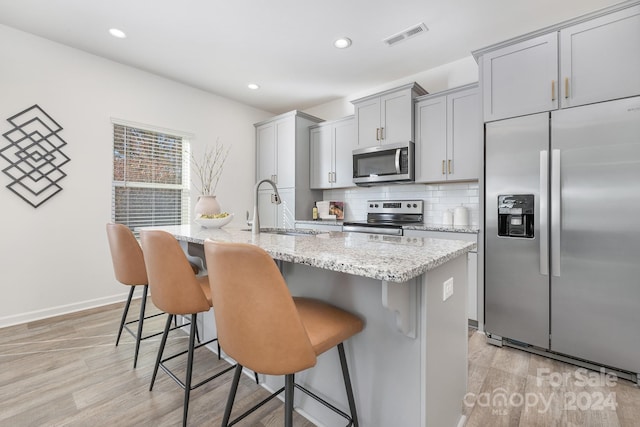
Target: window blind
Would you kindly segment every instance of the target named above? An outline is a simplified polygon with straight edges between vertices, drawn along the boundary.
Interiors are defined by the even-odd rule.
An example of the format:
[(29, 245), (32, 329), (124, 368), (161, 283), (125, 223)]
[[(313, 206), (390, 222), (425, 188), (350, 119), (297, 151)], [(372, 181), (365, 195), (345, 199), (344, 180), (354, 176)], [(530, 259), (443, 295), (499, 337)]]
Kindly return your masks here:
[(123, 224), (135, 231), (136, 227), (176, 225), (189, 221), (189, 182), (190, 158), (188, 141), (183, 137), (147, 129), (114, 123), (113, 128), (113, 174), (112, 197), (112, 221)]

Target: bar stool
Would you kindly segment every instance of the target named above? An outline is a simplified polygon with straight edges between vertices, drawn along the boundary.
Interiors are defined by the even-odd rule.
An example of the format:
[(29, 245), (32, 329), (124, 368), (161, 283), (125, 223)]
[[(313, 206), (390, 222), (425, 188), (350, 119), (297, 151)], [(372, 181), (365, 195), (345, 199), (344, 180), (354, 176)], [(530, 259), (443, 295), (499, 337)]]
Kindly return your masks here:
[[(120, 324), (116, 342), (117, 347), (124, 328), (135, 338), (134, 368), (136, 368), (140, 345), (140, 341), (159, 335), (158, 333), (142, 337), (142, 333), (144, 320), (162, 315), (164, 313), (160, 313), (145, 317), (145, 310), (148, 291), (148, 280), (142, 250), (131, 230), (127, 227), (121, 224), (107, 223), (106, 229), (115, 276), (120, 283), (131, 286)], [(128, 322), (126, 320), (128, 312), (135, 289), (138, 285), (143, 287), (139, 318)], [(138, 322), (137, 334), (133, 332), (128, 325)]]
[[(163, 231), (146, 231), (140, 232), (143, 253), (151, 290), (151, 297), (154, 304), (168, 314), (167, 320), (161, 341), (150, 385), (150, 392), (153, 388), (159, 366), (165, 372), (184, 389), (183, 418), (183, 426), (187, 425), (188, 410), (190, 391), (208, 382), (233, 369), (233, 365), (194, 385), (191, 385), (194, 350), (217, 340), (216, 338), (195, 346), (195, 326), (190, 329), (188, 349), (163, 359), (163, 354), (171, 323), (176, 315), (191, 315), (191, 325), (196, 325), (197, 319), (197, 313), (208, 311), (212, 306), (210, 290), (207, 276), (196, 277), (185, 255), (176, 239), (170, 234)], [(181, 380), (163, 363), (187, 353), (187, 369), (185, 381)], [(218, 358), (220, 358), (220, 351), (218, 346)]]
[[(228, 398), (222, 425), (226, 427), (235, 424), (284, 390), (285, 394), (285, 427), (292, 426), (294, 387), (299, 389), (348, 420), (348, 426), (358, 426), (357, 413), (343, 345), (343, 341), (363, 330), (363, 321), (354, 315), (324, 302), (307, 298), (292, 298), (285, 282), (273, 259), (259, 247), (243, 243), (223, 243), (206, 240), (205, 250), (219, 342), (224, 351), (238, 363)], [(317, 355), (337, 346), (350, 410), (350, 414), (345, 413), (294, 382), (294, 374), (316, 365)], [(230, 422), (230, 418), (243, 365), (254, 371), (270, 375), (285, 375), (285, 386), (260, 403)]]

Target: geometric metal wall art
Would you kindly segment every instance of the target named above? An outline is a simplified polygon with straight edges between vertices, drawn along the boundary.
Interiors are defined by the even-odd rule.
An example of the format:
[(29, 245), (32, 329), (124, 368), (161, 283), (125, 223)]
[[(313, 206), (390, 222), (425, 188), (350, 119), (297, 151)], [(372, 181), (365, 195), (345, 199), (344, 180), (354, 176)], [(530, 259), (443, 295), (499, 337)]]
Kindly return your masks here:
[(10, 143), (0, 149), (0, 156), (10, 164), (1, 171), (11, 178), (11, 183), (5, 186), (35, 208), (41, 205), (63, 189), (58, 183), (66, 176), (61, 167), (71, 160), (62, 152), (62, 148), (68, 144), (58, 135), (63, 128), (58, 123), (36, 104), (7, 119), (13, 128), (2, 135)]

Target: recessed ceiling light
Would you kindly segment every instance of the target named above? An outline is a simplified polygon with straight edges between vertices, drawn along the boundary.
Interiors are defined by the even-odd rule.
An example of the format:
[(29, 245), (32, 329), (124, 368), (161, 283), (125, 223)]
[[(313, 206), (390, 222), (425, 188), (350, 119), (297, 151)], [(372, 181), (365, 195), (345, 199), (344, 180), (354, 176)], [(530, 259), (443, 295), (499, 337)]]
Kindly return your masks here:
[(252, 90), (256, 90), (260, 88), (261, 87), (257, 84), (253, 83), (249, 83), (247, 86), (248, 88)]
[(125, 33), (121, 30), (115, 28), (111, 28), (110, 30), (109, 28), (109, 33), (114, 37), (123, 39), (127, 37)]
[(334, 45), (336, 48), (343, 49), (347, 48), (351, 46), (352, 42), (349, 38), (345, 37), (343, 37), (334, 41)]

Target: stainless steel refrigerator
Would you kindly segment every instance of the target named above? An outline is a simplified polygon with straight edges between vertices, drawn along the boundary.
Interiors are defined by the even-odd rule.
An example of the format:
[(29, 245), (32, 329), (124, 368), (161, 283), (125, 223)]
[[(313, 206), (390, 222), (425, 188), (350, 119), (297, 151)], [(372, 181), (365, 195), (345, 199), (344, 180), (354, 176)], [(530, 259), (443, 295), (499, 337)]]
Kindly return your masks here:
[(635, 97), (486, 123), (485, 227), (485, 330), (491, 336), (542, 349), (633, 373), (640, 373), (640, 97)]

